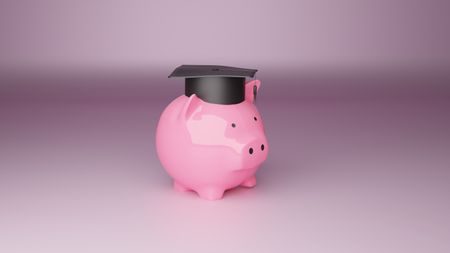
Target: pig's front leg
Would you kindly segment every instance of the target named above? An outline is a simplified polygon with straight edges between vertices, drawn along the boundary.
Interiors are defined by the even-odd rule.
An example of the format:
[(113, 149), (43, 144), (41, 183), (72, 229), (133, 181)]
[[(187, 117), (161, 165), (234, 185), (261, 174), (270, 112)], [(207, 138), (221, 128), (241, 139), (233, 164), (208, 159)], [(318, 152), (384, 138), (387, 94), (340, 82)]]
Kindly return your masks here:
[(209, 200), (217, 200), (222, 198), (224, 193), (224, 189), (221, 189), (216, 187), (208, 186), (209, 187), (204, 187), (196, 191), (202, 199), (203, 198)]
[(241, 183), (241, 186), (249, 188), (254, 187), (256, 184), (256, 179), (254, 175), (250, 177), (243, 181), (243, 183)]

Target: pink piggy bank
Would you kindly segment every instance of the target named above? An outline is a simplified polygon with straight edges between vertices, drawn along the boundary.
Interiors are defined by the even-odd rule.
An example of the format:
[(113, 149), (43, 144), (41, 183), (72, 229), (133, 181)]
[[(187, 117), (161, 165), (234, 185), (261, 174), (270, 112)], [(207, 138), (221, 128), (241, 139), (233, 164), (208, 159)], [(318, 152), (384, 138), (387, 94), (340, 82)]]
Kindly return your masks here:
[(169, 77), (176, 76), (186, 77), (185, 95), (181, 95), (169, 104), (163, 112), (158, 123), (156, 134), (156, 143), (157, 153), (162, 165), (173, 179), (173, 188), (179, 191), (193, 190), (202, 198), (212, 200), (221, 199), (225, 191), (238, 186), (251, 187), (256, 185), (255, 173), (267, 157), (269, 148), (265, 133), (262, 119), (254, 103), (260, 84), (258, 80), (245, 81), (245, 76), (253, 77), (256, 70), (244, 69), (220, 66), (200, 65), (184, 65), (177, 68)]

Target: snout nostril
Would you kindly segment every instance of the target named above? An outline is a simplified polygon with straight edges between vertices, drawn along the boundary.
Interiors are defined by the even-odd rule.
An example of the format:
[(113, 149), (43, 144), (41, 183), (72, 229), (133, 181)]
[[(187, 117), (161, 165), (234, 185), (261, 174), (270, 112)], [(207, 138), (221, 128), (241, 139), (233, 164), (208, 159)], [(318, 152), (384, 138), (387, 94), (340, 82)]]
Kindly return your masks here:
[(264, 144), (261, 144), (261, 150), (263, 151), (265, 148)]
[(249, 153), (252, 154), (253, 154), (253, 148), (249, 148)]

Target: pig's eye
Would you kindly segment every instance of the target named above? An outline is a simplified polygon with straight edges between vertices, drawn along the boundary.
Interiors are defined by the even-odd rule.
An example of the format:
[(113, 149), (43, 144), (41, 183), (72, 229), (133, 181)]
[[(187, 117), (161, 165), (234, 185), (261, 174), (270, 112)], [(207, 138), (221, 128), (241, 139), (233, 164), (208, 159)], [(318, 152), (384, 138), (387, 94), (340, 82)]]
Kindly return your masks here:
[(254, 121), (257, 121), (257, 117), (254, 117)]
[(237, 124), (233, 123), (230, 125), (234, 128), (237, 126), (235, 125)]

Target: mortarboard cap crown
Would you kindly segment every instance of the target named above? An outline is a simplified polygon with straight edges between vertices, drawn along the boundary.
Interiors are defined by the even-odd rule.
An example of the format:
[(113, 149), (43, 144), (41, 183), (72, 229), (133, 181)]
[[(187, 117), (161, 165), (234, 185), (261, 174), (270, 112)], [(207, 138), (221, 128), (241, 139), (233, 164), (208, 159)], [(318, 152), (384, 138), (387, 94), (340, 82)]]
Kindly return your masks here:
[(215, 65), (181, 65), (174, 70), (168, 77), (185, 77), (185, 95), (189, 97), (194, 94), (206, 102), (218, 104), (236, 104), (245, 100), (245, 81), (246, 77), (253, 78), (257, 70), (255, 69), (249, 69)]

